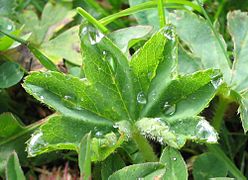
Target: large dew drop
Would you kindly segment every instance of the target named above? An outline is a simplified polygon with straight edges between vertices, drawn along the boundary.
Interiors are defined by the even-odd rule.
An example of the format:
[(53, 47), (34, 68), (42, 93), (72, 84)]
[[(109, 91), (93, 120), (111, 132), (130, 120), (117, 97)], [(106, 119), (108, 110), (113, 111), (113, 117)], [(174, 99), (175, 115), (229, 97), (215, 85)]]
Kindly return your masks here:
[(143, 92), (139, 92), (137, 96), (137, 102), (140, 104), (146, 104), (147, 102), (147, 100), (144, 93)]
[(101, 33), (101, 32), (90, 26), (86, 26), (82, 28), (81, 32), (80, 36), (81, 34), (81, 38), (82, 37), (88, 36), (88, 40), (89, 40), (91, 45), (94, 45), (100, 42), (104, 36), (105, 35)]
[(39, 132), (34, 133), (28, 143), (27, 148), (27, 149), (29, 156), (32, 156), (30, 157), (37, 155), (38, 152), (42, 150), (40, 149), (42, 149), (47, 146), (47, 144), (44, 140), (43, 137), (43, 133), (41, 131), (37, 131)]
[(170, 104), (167, 102), (165, 102), (163, 107), (162, 110), (164, 114), (168, 116), (172, 116), (176, 111), (176, 104)]
[(197, 138), (198, 138), (205, 141), (209, 143), (217, 143), (218, 137), (217, 133), (216, 132), (212, 126), (210, 125), (208, 121), (204, 120), (200, 120), (196, 126), (196, 130), (195, 128)]

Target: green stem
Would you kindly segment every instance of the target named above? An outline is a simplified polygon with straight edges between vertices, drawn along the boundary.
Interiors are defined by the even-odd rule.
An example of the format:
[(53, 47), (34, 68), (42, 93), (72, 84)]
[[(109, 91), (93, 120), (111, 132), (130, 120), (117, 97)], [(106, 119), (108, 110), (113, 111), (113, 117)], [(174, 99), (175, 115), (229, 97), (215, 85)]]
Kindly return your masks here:
[(222, 0), (221, 4), (220, 4), (214, 17), (215, 21), (219, 18), (219, 16), (221, 13), (224, 7), (227, 2), (227, 0)]
[(101, 23), (92, 16), (87, 12), (83, 9), (79, 7), (78, 6), (77, 11), (82, 17), (86, 18), (88, 22), (89, 22), (98, 28), (101, 32), (105, 34), (109, 32), (109, 30)]
[(201, 4), (199, 0), (196, 0), (201, 9), (202, 12), (207, 21), (207, 23), (208, 23), (216, 38), (221, 48), (226, 59), (229, 65), (230, 63), (231, 65), (230, 60), (228, 56), (228, 54), (224, 46), (224, 45), (221, 40), (218, 34), (211, 21), (207, 13), (204, 8)]
[(224, 98), (220, 96), (219, 98), (219, 102), (218, 102), (214, 117), (213, 118), (212, 124), (213, 126), (217, 131), (218, 132), (220, 131), (221, 127), (224, 117), (226, 111), (229, 104), (229, 101)]
[(163, 28), (165, 26), (166, 22), (164, 10), (164, 7), (163, 0), (158, 0), (158, 8), (159, 18), (160, 24), (160, 28)]
[[(129, 8), (121, 11), (112, 15), (106, 17), (98, 21), (101, 23), (101, 24), (106, 25), (121, 17), (127, 16), (129, 15), (150, 9), (157, 8), (157, 2), (151, 1), (143, 3), (140, 4)], [(163, 0), (163, 4), (166, 5), (166, 8), (176, 8), (180, 7), (178, 5), (188, 6), (197, 11), (201, 14), (201, 10), (199, 6), (189, 1), (181, 0), (165, 0), (167, 1)]]
[[(232, 175), (238, 179), (243, 180), (243, 179), (245, 180), (246, 179), (243, 175), (242, 173), (230, 159), (221, 148), (220, 145), (216, 144), (207, 145), (207, 146), (210, 152), (214, 153), (219, 159), (225, 163), (228, 169)], [(219, 132), (224, 118), (225, 112), (228, 106), (230, 101), (229, 101), (222, 97), (220, 97), (219, 102), (217, 105), (217, 108), (215, 114), (213, 118), (213, 122), (212, 123), (214, 128)]]
[(231, 174), (237, 179), (240, 180), (246, 180), (246, 178), (242, 173), (230, 159), (223, 151), (220, 147), (220, 146), (216, 144), (211, 144), (213, 145), (207, 145), (208, 148), (210, 152), (214, 153), (221, 161), (225, 162), (226, 165)]
[(132, 132), (134, 132), (132, 135), (134, 140), (138, 146), (139, 149), (143, 156), (145, 160), (145, 161), (150, 162), (154, 162), (158, 161), (158, 159), (153, 150), (153, 149), (145, 137), (141, 135), (139, 131), (136, 129)]

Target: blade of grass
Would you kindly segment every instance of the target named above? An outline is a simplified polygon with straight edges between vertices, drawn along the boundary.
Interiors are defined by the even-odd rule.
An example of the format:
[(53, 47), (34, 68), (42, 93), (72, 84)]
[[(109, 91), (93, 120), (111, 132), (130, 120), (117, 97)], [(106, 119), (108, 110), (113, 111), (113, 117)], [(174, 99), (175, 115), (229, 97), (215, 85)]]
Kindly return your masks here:
[[(114, 14), (101, 19), (101, 20), (98, 21), (103, 25), (106, 25), (110, 23), (119, 18), (126, 16), (143, 11), (150, 9), (157, 8), (157, 2), (151, 1), (149, 1), (126, 9)], [(180, 7), (178, 5), (186, 6), (190, 7), (200, 13), (201, 13), (201, 10), (199, 6), (191, 2), (183, 0), (165, 0), (167, 1), (163, 0), (163, 4), (166, 5), (166, 8), (176, 8)]]
[(158, 11), (159, 15), (160, 27), (161, 28), (165, 26), (166, 22), (164, 10), (164, 7), (163, 0), (158, 0)]
[(109, 32), (109, 30), (97, 20), (87, 12), (83, 9), (79, 7), (78, 6), (77, 11), (82, 17), (86, 18), (88, 22), (89, 22), (93, 25), (103, 33), (105, 34)]
[(0, 30), (0, 34), (1, 33), (18, 42), (22, 44), (27, 46), (29, 49), (40, 62), (43, 66), (49, 70), (55, 71), (59, 71), (58, 70), (55, 64), (40, 51), (35, 47), (27, 41), (24, 40), (11, 34), (4, 32)]

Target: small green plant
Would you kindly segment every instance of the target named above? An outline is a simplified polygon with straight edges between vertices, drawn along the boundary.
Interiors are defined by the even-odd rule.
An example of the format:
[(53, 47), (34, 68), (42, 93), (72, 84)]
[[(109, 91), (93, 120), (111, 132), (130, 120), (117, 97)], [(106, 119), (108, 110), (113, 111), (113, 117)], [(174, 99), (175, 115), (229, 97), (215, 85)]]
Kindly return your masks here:
[[(0, 63), (0, 97), (5, 97), (6, 89), (18, 83), (26, 73), (22, 86), (28, 94), (55, 112), (42, 120), (27, 126), (23, 125), (19, 119), (11, 113), (0, 114), (0, 176), (5, 172), (5, 177), (9, 179), (25, 179), (19, 163), (24, 166), (37, 166), (44, 156), (53, 157), (52, 152), (70, 151), (77, 156), (76, 160), (69, 155), (65, 157), (78, 163), (81, 179), (101, 179), (118, 180), (133, 179), (166, 179), (181, 180), (191, 178), (187, 166), (192, 164), (193, 170), (192, 174), (195, 180), (214, 178), (218, 179), (232, 177), (239, 179), (246, 179), (240, 170), (233, 162), (234, 158), (229, 140), (229, 136), (223, 121), (226, 109), (230, 103), (238, 103), (244, 132), (248, 130), (247, 119), (247, 74), (243, 69), (246, 65), (246, 40), (246, 25), (248, 21), (248, 15), (237, 10), (228, 14), (228, 29), (234, 41), (234, 62), (230, 62), (225, 42), (219, 33), (217, 23), (213, 25), (207, 13), (198, 0), (194, 2), (179, 0), (137, 1), (129, 0), (130, 8), (121, 11), (98, 20), (85, 10), (77, 7), (78, 14), (84, 17), (80, 27), (77, 25), (59, 34), (59, 30), (72, 20), (75, 15), (75, 11), (65, 7), (66, 2), (54, 5), (50, 2), (44, 5), (38, 3), (36, 8), (42, 14), (39, 20), (33, 11), (26, 11), (17, 19), (21, 22), (25, 21), (26, 26), (16, 31), (7, 31), (5, 24), (11, 23), (8, 19), (2, 19), (4, 27), (0, 29), (1, 34), (0, 39), (4, 44), (0, 46), (5, 52), (12, 48), (14, 41), (29, 49), (38, 60), (47, 69), (28, 73), (15, 62)], [(139, 25), (111, 32), (107, 26), (112, 22), (114, 26), (122, 27), (124, 23), (115, 21), (121, 17), (134, 14)], [(209, 122), (203, 112), (218, 97), (218, 102), (211, 122)], [(89, 0), (86, 4), (91, 6), (104, 16), (109, 14), (96, 2)], [(58, 60), (63, 58), (70, 73), (62, 73), (57, 66)], [(194, 155), (188, 162), (184, 160), (181, 149)], [(24, 36), (20, 36), (22, 30), (34, 32), (28, 41)], [(122, 1), (109, 1), (116, 11), (121, 7)], [(208, 151), (194, 158), (198, 153), (195, 146)], [(59, 12), (58, 18), (49, 23), (48, 18)], [(219, 140), (224, 141), (229, 153), (223, 151), (223, 141), (220, 145)], [(203, 15), (207, 20), (195, 14), (188, 10), (193, 10)], [(65, 48), (60, 50), (61, 42), (68, 42)], [(34, 17), (35, 21), (28, 21), (26, 17)], [(81, 55), (75, 48), (81, 45)], [(8, 58), (4, 53), (0, 53), (0, 58)], [(69, 17), (62, 25), (57, 23)], [(76, 68), (77, 73), (72, 73), (72, 68)], [(66, 47), (71, 51), (65, 54)], [(43, 30), (38, 32), (37, 25)]]

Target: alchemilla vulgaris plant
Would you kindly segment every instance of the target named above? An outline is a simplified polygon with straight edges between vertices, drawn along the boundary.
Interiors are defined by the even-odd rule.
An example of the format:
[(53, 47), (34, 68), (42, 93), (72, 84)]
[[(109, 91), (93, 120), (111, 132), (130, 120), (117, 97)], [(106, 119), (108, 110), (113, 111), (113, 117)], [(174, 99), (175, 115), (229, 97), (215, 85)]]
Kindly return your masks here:
[[(63, 177), (57, 174), (56, 178), (67, 178), (73, 176), (79, 179), (108, 179), (112, 180), (153, 179), (177, 180), (190, 179), (245, 179), (248, 174), (246, 146), (248, 125), (247, 114), (247, 76), (246, 67), (248, 15), (244, 12), (223, 10), (227, 2), (222, 1), (214, 17), (207, 10), (211, 3), (207, 1), (165, 0), (150, 1), (142, 0), (138, 1), (128, 0), (129, 7), (123, 10), (124, 1), (105, 1), (101, 4), (97, 1), (80, 1), (75, 0), (68, 2), (52, 1), (47, 3), (22, 1), (22, 2), (0, 1), (4, 8), (0, 10), (0, 80), (0, 159), (0, 176), (7, 179), (24, 179), (39, 176), (40, 179), (49, 177), (40, 167), (62, 161), (66, 164)], [(222, 11), (227, 13), (227, 19), (220, 18)], [(132, 18), (136, 19), (137, 24), (133, 26)], [(69, 170), (79, 168), (78, 173)], [(113, 10), (102, 8), (109, 5)], [(124, 19), (117, 19), (125, 16), (131, 17)], [(30, 63), (27, 68), (26, 60)]]

